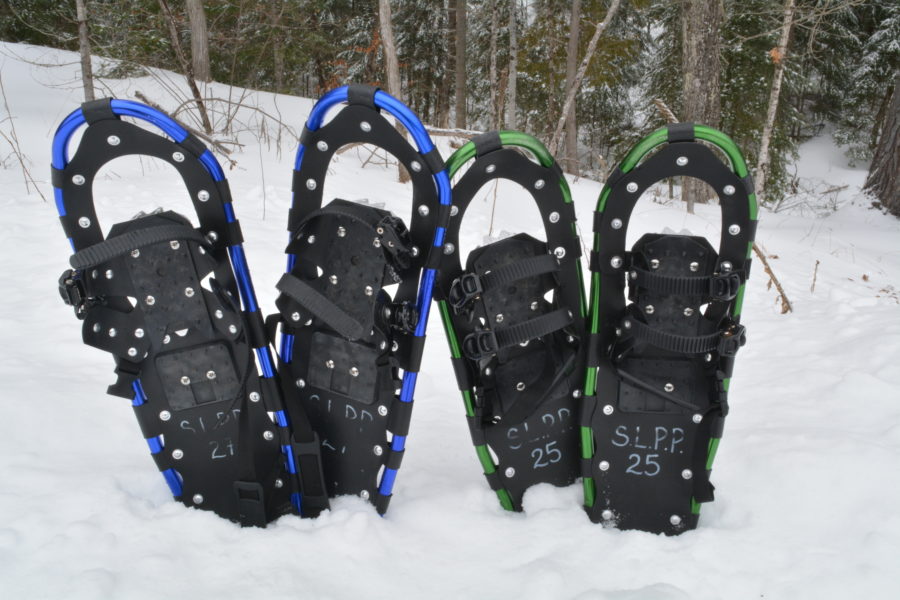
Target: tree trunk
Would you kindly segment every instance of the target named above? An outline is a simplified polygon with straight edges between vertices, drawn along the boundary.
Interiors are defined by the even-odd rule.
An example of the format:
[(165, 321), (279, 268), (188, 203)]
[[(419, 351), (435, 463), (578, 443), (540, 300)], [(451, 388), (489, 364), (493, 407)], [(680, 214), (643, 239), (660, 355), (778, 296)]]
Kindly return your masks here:
[[(577, 57), (579, 37), (581, 4), (580, 0), (572, 0), (570, 20), (570, 25), (566, 64), (566, 91), (567, 95), (574, 84), (577, 66)], [(565, 165), (568, 172), (578, 175), (577, 140), (576, 102), (574, 98), (566, 117), (565, 142)]]
[(195, 79), (206, 82), (211, 81), (209, 54), (209, 42), (206, 17), (202, 0), (185, 0), (191, 34), (191, 50), (193, 72)]
[[(682, 118), (688, 122), (700, 123), (718, 128), (721, 114), (720, 97), (720, 66), (721, 40), (720, 28), (724, 17), (721, 0), (683, 0), (682, 9), (683, 87), (682, 94)], [(694, 213), (694, 202), (705, 202), (710, 195), (709, 187), (698, 180), (685, 178), (682, 184), (682, 197), (687, 203), (687, 212)]]
[(769, 146), (773, 131), (778, 108), (788, 42), (792, 26), (795, 6), (795, 0), (786, 0), (784, 8), (784, 15), (779, 42), (775, 52), (771, 53), (775, 68), (770, 93), (766, 119), (762, 134), (759, 151), (755, 176), (755, 184), (757, 201), (761, 203), (765, 202), (767, 195), (766, 185), (769, 168)]
[(439, 127), (446, 128), (450, 128), (450, 99), (455, 69), (455, 61), (456, 11), (456, 0), (448, 0), (446, 13), (447, 24), (446, 33), (447, 45), (446, 62), (439, 97), (439, 108), (440, 118), (438, 123)]
[(89, 33), (87, 12), (85, 0), (76, 0), (76, 17), (78, 26), (79, 48), (85, 101), (93, 101), (95, 98), (91, 60), (91, 48), (89, 38)]
[(208, 135), (212, 134), (212, 126), (204, 103), (198, 87), (194, 78), (192, 65), (188, 62), (180, 42), (174, 17), (166, 0), (158, 0), (168, 26), (171, 40), (176, 57), (184, 73), (200, 115), (201, 124), (204, 132)]
[(886, 209), (896, 216), (900, 216), (900, 76), (895, 81), (891, 101), (885, 115), (864, 189), (875, 195)]
[(489, 81), (490, 103), (490, 118), (489, 123), (490, 129), (495, 130), (499, 128), (498, 107), (497, 99), (498, 95), (497, 74), (497, 46), (498, 20), (496, 0), (490, 0), (490, 12), (491, 16), (490, 31)]
[(510, 58), (508, 78), (508, 85), (507, 100), (508, 102), (506, 128), (515, 130), (517, 126), (517, 100), (516, 98), (518, 53), (517, 32), (517, 6), (518, 0), (510, 0), (509, 28), (510, 50)]
[(466, 81), (466, 41), (467, 31), (466, 8), (466, 0), (456, 0), (456, 51), (455, 56), (456, 60), (455, 71), (455, 128), (460, 129), (466, 129), (467, 123), (466, 98), (467, 98)]
[[(381, 37), (385, 60), (385, 68), (387, 76), (387, 92), (403, 102), (399, 65), (393, 32), (390, 0), (379, 0), (379, 21)], [(411, 178), (403, 165), (398, 160), (398, 180), (402, 183), (408, 182)], [(405, 138), (405, 132), (398, 122), (395, 127)]]

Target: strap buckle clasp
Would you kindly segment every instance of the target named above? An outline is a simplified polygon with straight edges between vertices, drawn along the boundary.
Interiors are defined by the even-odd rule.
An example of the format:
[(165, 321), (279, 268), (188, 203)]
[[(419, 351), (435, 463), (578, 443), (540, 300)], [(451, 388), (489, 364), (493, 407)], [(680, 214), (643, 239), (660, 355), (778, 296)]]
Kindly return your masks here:
[(746, 343), (746, 330), (744, 326), (733, 322), (730, 326), (723, 330), (718, 344), (717, 351), (720, 357), (734, 357), (739, 349)]
[(719, 301), (729, 301), (735, 298), (739, 291), (742, 281), (740, 274), (736, 272), (728, 273), (716, 273), (710, 277), (710, 287), (709, 292), (712, 299)]
[(472, 301), (480, 297), (483, 292), (483, 287), (479, 276), (474, 273), (465, 273), (452, 282), (447, 299), (457, 315)]

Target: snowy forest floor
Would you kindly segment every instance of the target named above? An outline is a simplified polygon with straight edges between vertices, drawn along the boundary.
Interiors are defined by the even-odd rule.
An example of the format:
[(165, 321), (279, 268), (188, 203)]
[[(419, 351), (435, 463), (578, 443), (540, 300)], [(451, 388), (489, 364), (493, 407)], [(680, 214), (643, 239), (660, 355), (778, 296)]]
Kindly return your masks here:
[[(713, 473), (717, 500), (703, 507), (699, 529), (674, 538), (604, 528), (591, 524), (581, 508), (581, 486), (534, 488), (525, 498), (526, 514), (504, 513), (484, 480), (471, 443), (437, 314), (432, 315), (407, 452), (386, 519), (357, 497), (338, 498), (318, 520), (284, 517), (265, 530), (247, 529), (174, 502), (148, 455), (128, 402), (104, 394), (113, 379), (111, 357), (81, 344), (80, 325), (55, 291), (70, 250), (57, 220), (49, 177), (50, 145), (56, 125), (81, 102), (76, 55), (21, 45), (0, 44), (0, 74), (7, 96), (0, 127), (8, 136), (13, 126), (41, 193), (26, 188), (18, 161), (0, 140), (0, 260), (7, 279), (0, 300), (2, 346), (0, 406), (0, 589), (4, 598), (320, 598), (324, 599), (443, 598), (624, 600), (896, 598), (900, 580), (900, 220), (872, 209), (859, 192), (865, 167), (851, 168), (828, 137), (801, 146), (798, 173), (808, 187), (848, 186), (838, 192), (794, 198), (783, 212), (761, 211), (758, 238), (795, 307), (783, 315), (758, 260), (748, 286), (743, 314), (750, 341), (740, 353), (730, 395), (731, 411)], [(274, 310), (274, 284), (281, 273), (293, 156), (292, 138), (262, 144), (246, 132), (229, 177), (257, 292), (266, 312)], [(166, 164), (122, 158), (103, 169), (95, 187), (103, 227), (159, 205), (188, 212), (188, 200)], [(409, 188), (396, 182), (396, 169), (362, 162), (369, 153), (355, 148), (334, 161), (324, 197), (370, 198), (409, 218)], [(701, 206), (689, 216), (680, 205), (646, 196), (638, 203), (629, 245), (643, 232), (668, 228), (719, 238), (718, 206)], [(523, 209), (523, 191), (503, 186), (498, 190), (495, 230), (540, 232), (536, 208)], [(313, 102), (252, 91), (247, 100), (275, 113), (298, 133)], [(488, 233), (494, 191), (487, 187), (466, 216), (462, 250), (471, 251)], [(165, 105), (173, 105), (158, 79), (105, 80), (113, 94), (130, 99), (137, 89)], [(587, 236), (600, 183), (570, 179), (581, 230)], [(229, 95), (228, 86), (211, 84), (212, 95)], [(255, 114), (242, 108), (241, 118), (248, 122)]]

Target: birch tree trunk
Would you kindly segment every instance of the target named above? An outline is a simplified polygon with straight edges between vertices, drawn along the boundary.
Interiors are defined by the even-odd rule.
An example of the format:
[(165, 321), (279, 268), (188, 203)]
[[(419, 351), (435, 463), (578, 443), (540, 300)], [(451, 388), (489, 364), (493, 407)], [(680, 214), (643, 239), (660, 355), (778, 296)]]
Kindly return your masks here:
[[(572, 0), (566, 64), (566, 93), (572, 88), (576, 74), (580, 23), (581, 4), (580, 0)], [(573, 97), (573, 101), (566, 116), (565, 143), (565, 160), (566, 170), (571, 173), (578, 174), (577, 140), (576, 102)]]
[(883, 122), (868, 176), (864, 188), (876, 196), (885, 208), (900, 218), (900, 77), (895, 80), (891, 101), (884, 116)]
[[(683, 0), (682, 11), (683, 84), (681, 117), (688, 122), (700, 123), (713, 127), (718, 127), (721, 115), (720, 94), (720, 72), (721, 37), (720, 29), (724, 16), (721, 0)], [(709, 186), (693, 178), (684, 178), (682, 185), (682, 198), (686, 201), (688, 213), (694, 213), (694, 202), (705, 202), (711, 195)]]
[(82, 76), (85, 101), (93, 101), (95, 98), (91, 60), (91, 48), (89, 38), (89, 33), (87, 12), (85, 0), (76, 0), (76, 16), (78, 28), (79, 48)]
[(509, 28), (510, 50), (510, 58), (508, 80), (508, 85), (507, 102), (508, 100), (506, 127), (508, 129), (516, 129), (517, 125), (517, 100), (516, 98), (518, 53), (517, 32), (517, 4), (518, 0), (510, 0)]
[(205, 82), (211, 81), (209, 54), (209, 42), (206, 16), (202, 0), (185, 0), (191, 34), (191, 49), (193, 73), (196, 79)]
[[(379, 0), (379, 21), (382, 44), (384, 51), (388, 93), (403, 102), (399, 65), (393, 32), (390, 0)], [(403, 165), (398, 160), (398, 180), (402, 183), (409, 181), (410, 177)], [(398, 122), (395, 127), (405, 137), (405, 132)]]
[(497, 11), (496, 0), (490, 0), (490, 12), (491, 16), (490, 31), (489, 81), (490, 103), (490, 127), (493, 131), (499, 128), (498, 108), (497, 55), (498, 18)]
[(467, 119), (466, 100), (467, 96), (466, 81), (466, 39), (467, 35), (466, 0), (456, 0), (456, 39), (455, 92), (455, 128), (460, 129), (467, 129)]
[(767, 195), (766, 185), (770, 165), (769, 148), (778, 108), (784, 71), (784, 63), (793, 22), (793, 18), (795, 7), (795, 0), (786, 0), (784, 7), (784, 14), (780, 38), (775, 52), (771, 53), (775, 68), (770, 93), (766, 118), (762, 134), (754, 180), (758, 202), (763, 204)]
[(192, 65), (188, 61), (181, 45), (174, 17), (168, 4), (167, 0), (158, 0), (167, 23), (174, 52), (184, 74), (198, 109), (203, 130), (208, 135), (212, 135), (212, 126), (201, 94), (194, 77)]
[(445, 39), (447, 40), (447, 50), (445, 58), (445, 63), (444, 74), (441, 80), (438, 98), (438, 105), (437, 109), (438, 115), (438, 126), (442, 128), (450, 128), (450, 101), (453, 72), (455, 68), (455, 0), (448, 0), (447, 4), (447, 8), (444, 14), (446, 21)]

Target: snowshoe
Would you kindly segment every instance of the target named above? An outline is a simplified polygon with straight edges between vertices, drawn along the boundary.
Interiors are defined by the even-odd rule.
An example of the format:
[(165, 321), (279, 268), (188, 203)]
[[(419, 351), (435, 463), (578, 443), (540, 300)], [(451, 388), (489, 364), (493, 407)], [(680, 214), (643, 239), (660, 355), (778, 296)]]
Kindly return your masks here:
[[(354, 85), (331, 90), (315, 104), (301, 137), (293, 179), (293, 201), (288, 220), (287, 272), (278, 283), (277, 313), (269, 324), (281, 328), (279, 365), (289, 406), (302, 407), (319, 436), (328, 496), (357, 495), (373, 503), (380, 515), (386, 512), (404, 452), (413, 403), (413, 393), (423, 351), (428, 313), (450, 205), (450, 185), (441, 159), (419, 119), (401, 102), (374, 87)], [(329, 162), (339, 148), (356, 143), (373, 145), (389, 152), (408, 170), (412, 184), (413, 207), (409, 230), (401, 218), (367, 203), (335, 199), (323, 205), (323, 190)], [(413, 147), (379, 111), (383, 110), (400, 120), (417, 145)], [(346, 103), (326, 125), (322, 123), (330, 108)]]
[[(246, 525), (262, 526), (291, 510), (291, 492), (300, 491), (293, 475), (285, 470), (281, 446), (288, 443), (288, 429), (264, 329), (244, 255), (240, 226), (234, 216), (228, 184), (217, 161), (201, 142), (163, 113), (133, 101), (106, 99), (85, 103), (62, 122), (53, 141), (52, 179), (60, 221), (75, 253), (59, 282), (62, 296), (82, 322), (83, 342), (113, 354), (118, 378), (107, 393), (129, 399), (154, 460), (177, 500)], [(118, 157), (135, 154), (155, 157), (172, 165), (185, 181), (200, 225), (195, 229), (186, 217), (161, 209), (112, 226), (105, 239), (95, 211), (92, 185), (99, 169)], [(87, 124), (76, 152), (70, 158), (67, 150), (74, 132)], [(127, 117), (152, 124), (166, 137), (120, 118)], [(258, 375), (254, 349), (264, 375)], [(266, 412), (274, 412), (276, 424)]]
[[(752, 181), (740, 151), (726, 135), (708, 127), (683, 123), (662, 128), (641, 141), (610, 176), (600, 196), (594, 219), (595, 242), (591, 258), (591, 327), (587, 374), (581, 415), (585, 506), (592, 520), (619, 527), (673, 535), (697, 527), (701, 503), (714, 500), (710, 474), (728, 410), (727, 392), (737, 350), (745, 343), (745, 328), (740, 323), (741, 308), (757, 221), (757, 207)], [(658, 233), (643, 235), (628, 252), (625, 246), (630, 217), (639, 196), (656, 182), (674, 176), (695, 177), (710, 185), (718, 194), (722, 212), (722, 229), (718, 253), (704, 237)], [(722, 152), (730, 164), (724, 163), (708, 145)]]
[[(562, 486), (573, 483), (579, 475), (577, 403), (584, 364), (585, 301), (580, 261), (581, 249), (575, 226), (575, 214), (568, 186), (562, 172), (544, 146), (535, 138), (518, 132), (504, 131), (484, 133), (460, 148), (447, 162), (451, 177), (472, 159), (472, 163), (453, 188), (453, 210), (439, 276), (439, 307), (450, 346), (452, 363), (463, 399), (472, 439), (488, 482), (506, 510), (522, 511), (522, 497), (528, 488), (542, 482)], [(470, 253), (463, 269), (459, 249), (460, 223), (478, 190), (493, 179), (509, 179), (529, 190), (540, 212), (548, 241), (542, 241), (523, 233), (481, 246)], [(529, 151), (539, 162), (529, 159), (520, 149)]]

